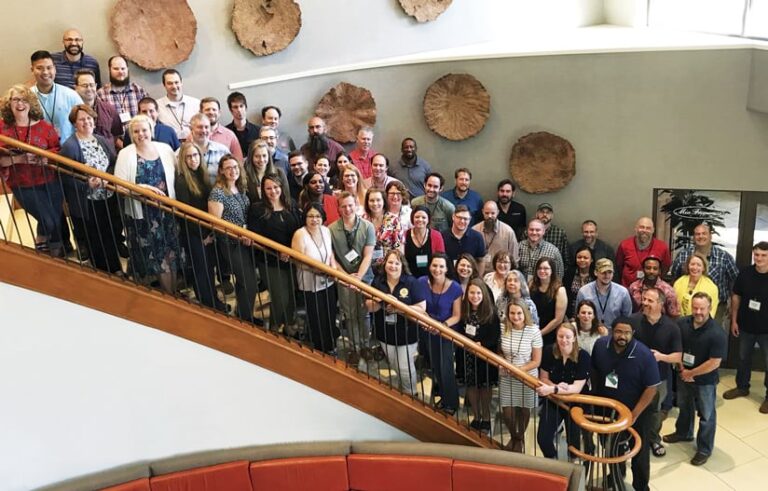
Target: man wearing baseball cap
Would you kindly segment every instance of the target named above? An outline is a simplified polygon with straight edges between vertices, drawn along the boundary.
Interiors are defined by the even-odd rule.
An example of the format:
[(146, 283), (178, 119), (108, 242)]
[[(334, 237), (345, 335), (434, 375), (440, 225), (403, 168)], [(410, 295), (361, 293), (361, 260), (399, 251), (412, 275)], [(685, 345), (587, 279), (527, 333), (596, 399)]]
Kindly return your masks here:
[(601, 325), (611, 326), (616, 318), (629, 316), (632, 311), (632, 303), (628, 290), (620, 284), (613, 282), (614, 268), (613, 262), (605, 257), (597, 261), (595, 266), (596, 280), (585, 285), (580, 289), (577, 295), (577, 304), (583, 300), (589, 300), (593, 302), (596, 308), (596, 314)]

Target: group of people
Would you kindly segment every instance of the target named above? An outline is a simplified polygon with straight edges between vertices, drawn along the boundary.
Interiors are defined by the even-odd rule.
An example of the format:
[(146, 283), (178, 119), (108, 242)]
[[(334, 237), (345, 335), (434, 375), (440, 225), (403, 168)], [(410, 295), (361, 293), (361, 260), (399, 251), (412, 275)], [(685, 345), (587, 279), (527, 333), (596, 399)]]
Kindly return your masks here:
[[(289, 333), (299, 329), (298, 311), (305, 309), (306, 337), (317, 350), (335, 354), (344, 338), (348, 359), (363, 365), (373, 358), (389, 362), (405, 392), (417, 393), (416, 356), (429, 359), (437, 404), (450, 415), (459, 409), (459, 383), (463, 384), (477, 431), (491, 431), (491, 390), (498, 384), (503, 420), (510, 433), (509, 450), (522, 451), (531, 412), (541, 406), (538, 444), (547, 457), (556, 457), (555, 433), (564, 418), (569, 443), (589, 449), (591, 442), (547, 396), (587, 392), (617, 399), (632, 409), (633, 425), (643, 438), (643, 450), (633, 460), (635, 489), (647, 489), (649, 454), (664, 456), (664, 443), (692, 440), (694, 414), (700, 418), (695, 465), (704, 464), (714, 448), (716, 372), (726, 352), (727, 338), (717, 322), (725, 322), (741, 343), (736, 389), (725, 392), (726, 400), (749, 394), (751, 349), (757, 341), (768, 359), (768, 242), (755, 245), (753, 265), (739, 271), (732, 256), (712, 242), (712, 228), (705, 222), (695, 228), (692, 244), (672, 258), (667, 245), (654, 237), (654, 222), (645, 216), (636, 222), (634, 235), (620, 242), (615, 249), (599, 238), (597, 222), (588, 219), (581, 224), (582, 238), (572, 244), (554, 220), (554, 206), (542, 202), (530, 221), (523, 205), (515, 201), (515, 184), (507, 178), (498, 183), (495, 199), (484, 200), (471, 186), (472, 170), (459, 167), (453, 188), (418, 153), (415, 139), (405, 138), (396, 164), (373, 148), (374, 129), (362, 127), (351, 152), (327, 136), (325, 122), (315, 115), (308, 120), (308, 141), (299, 147), (279, 130), (280, 108), (268, 105), (261, 110), (261, 127), (247, 120), (246, 96), (235, 91), (226, 100), (234, 121), (222, 126), (219, 101), (212, 97), (196, 98), (184, 94), (181, 74), (172, 68), (162, 74), (166, 96), (156, 100), (131, 80), (125, 59), (116, 55), (108, 60), (109, 82), (101, 84), (98, 62), (83, 52), (83, 38), (77, 30), (64, 33), (62, 53), (36, 52), (30, 57), (35, 86), (13, 85), (0, 101), (0, 133), (66, 157), (249, 230), (366, 283), (505, 358), (544, 383), (535, 391), (437, 333), (421, 330), (411, 318), (308, 265), (291, 262), (286, 252), (257, 250), (250, 241), (211, 231), (192, 220), (180, 220), (140, 199), (128, 198), (118, 204), (118, 194), (99, 177), (60, 176), (37, 155), (0, 146), (0, 167), (4, 184), (37, 223), (36, 247), (61, 257), (71, 246), (63, 205), (67, 205), (79, 257), (110, 273), (155, 278), (162, 289), (175, 293), (182, 272), (202, 305), (226, 311), (230, 308), (217, 291), (234, 289), (236, 315), (254, 323), (254, 302), (259, 291), (270, 291), (270, 328)], [(658, 432), (675, 390), (680, 411), (675, 433), (661, 437)], [(126, 270), (119, 257), (131, 258)], [(759, 410), (768, 414), (768, 401)]]

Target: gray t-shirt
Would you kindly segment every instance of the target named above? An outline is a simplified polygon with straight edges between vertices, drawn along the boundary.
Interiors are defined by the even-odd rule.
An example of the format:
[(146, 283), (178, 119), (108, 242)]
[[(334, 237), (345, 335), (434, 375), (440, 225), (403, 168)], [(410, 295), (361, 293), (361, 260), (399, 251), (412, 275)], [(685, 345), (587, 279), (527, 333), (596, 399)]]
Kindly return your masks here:
[[(347, 231), (344, 227), (344, 223), (341, 217), (327, 227), (330, 231), (334, 254), (337, 261), (345, 272), (350, 273), (356, 272), (363, 257), (363, 250), (365, 246), (375, 246), (376, 242), (376, 236), (373, 224), (368, 221), (358, 217), (352, 229)], [(370, 283), (373, 279), (373, 272), (370, 267), (361, 280)], [(354, 250), (356, 254), (349, 254)]]

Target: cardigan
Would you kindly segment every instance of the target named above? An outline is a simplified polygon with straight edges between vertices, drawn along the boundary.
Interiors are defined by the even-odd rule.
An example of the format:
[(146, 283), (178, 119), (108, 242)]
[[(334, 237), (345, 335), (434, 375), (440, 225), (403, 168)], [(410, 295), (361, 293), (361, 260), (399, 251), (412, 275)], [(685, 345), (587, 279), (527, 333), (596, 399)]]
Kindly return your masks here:
[[(114, 171), (115, 176), (128, 182), (135, 183), (137, 168), (137, 160), (138, 156), (135, 144), (132, 144), (123, 148), (118, 155)], [(159, 154), (164, 169), (169, 198), (175, 199), (175, 168), (176, 158), (174, 152), (171, 147), (163, 143), (152, 141), (151, 144), (154, 145)], [(138, 200), (126, 197), (126, 202), (125, 211), (126, 215), (135, 219), (143, 219), (142, 203)]]

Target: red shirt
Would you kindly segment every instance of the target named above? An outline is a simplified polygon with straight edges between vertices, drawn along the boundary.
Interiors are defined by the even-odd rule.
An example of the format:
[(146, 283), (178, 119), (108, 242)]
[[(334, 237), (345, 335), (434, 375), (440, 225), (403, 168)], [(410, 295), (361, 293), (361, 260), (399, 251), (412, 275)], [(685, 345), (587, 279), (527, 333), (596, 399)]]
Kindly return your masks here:
[(350, 159), (360, 172), (364, 179), (370, 179), (372, 175), (372, 157), (378, 153), (371, 147), (364, 158), (361, 150), (356, 148), (349, 153)]
[[(0, 174), (9, 187), (30, 187), (44, 184), (53, 180), (55, 176), (54, 172), (44, 165), (45, 160), (39, 157), (34, 158), (27, 153), (13, 157), (14, 165), (0, 168)], [(29, 144), (36, 147), (56, 153), (60, 150), (59, 136), (53, 126), (45, 121), (40, 121), (29, 126), (6, 125), (4, 121), (0, 120), (0, 134)]]
[(662, 276), (671, 266), (671, 256), (667, 244), (658, 239), (653, 238), (649, 247), (643, 250), (639, 250), (636, 244), (635, 237), (633, 236), (622, 241), (619, 245), (616, 251), (616, 272), (621, 274), (620, 280), (622, 285), (628, 288), (634, 281), (638, 279), (638, 271), (642, 272), (642, 261), (649, 256), (657, 257), (661, 262), (661, 272)]

